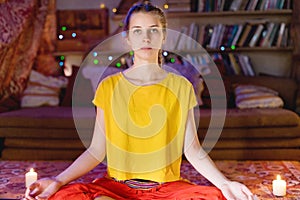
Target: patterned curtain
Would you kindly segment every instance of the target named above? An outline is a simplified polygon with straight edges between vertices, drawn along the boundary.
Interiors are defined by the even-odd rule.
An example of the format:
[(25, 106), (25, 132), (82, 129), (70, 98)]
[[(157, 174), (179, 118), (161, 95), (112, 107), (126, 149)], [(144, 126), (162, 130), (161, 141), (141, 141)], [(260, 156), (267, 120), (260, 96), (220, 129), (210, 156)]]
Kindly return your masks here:
[(55, 0), (7, 0), (3, 3), (0, 3), (0, 104), (2, 107), (2, 112), (5, 106), (14, 108), (8, 108), (8, 110), (15, 108), (19, 101), (21, 95), (25, 88), (30, 73), (40, 48), (40, 44), (45, 44), (41, 51), (46, 52), (52, 51), (54, 48), (51, 36), (47, 35), (43, 36), (43, 30), (50, 27), (45, 26), (46, 20), (55, 21), (52, 16), (47, 18), (47, 15), (55, 16)]

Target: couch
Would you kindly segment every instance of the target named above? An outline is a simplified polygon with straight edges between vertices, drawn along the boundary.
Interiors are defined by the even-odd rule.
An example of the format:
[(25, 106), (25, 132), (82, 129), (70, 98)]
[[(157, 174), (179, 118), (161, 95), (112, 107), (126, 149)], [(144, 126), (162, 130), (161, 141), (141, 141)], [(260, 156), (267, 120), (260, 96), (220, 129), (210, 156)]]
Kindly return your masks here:
[[(210, 127), (211, 113), (211, 108), (202, 106), (200, 110), (200, 118), (198, 131), (198, 135), (201, 142), (205, 141), (205, 148), (209, 150), (209, 145), (214, 144), (215, 136), (206, 135), (208, 127), (211, 129), (220, 130), (221, 134), (216, 144), (208, 154), (214, 159), (261, 160), (300, 160), (300, 128), (299, 117), (295, 111), (295, 105), (297, 93), (297, 85), (295, 81), (290, 79), (284, 78), (265, 76), (250, 77), (238, 76), (228, 76), (223, 79), (229, 87), (227, 89), (236, 84), (254, 84), (266, 86), (278, 91), (280, 97), (283, 99), (284, 107), (280, 108), (259, 108), (239, 109), (233, 106), (229, 106), (226, 112), (224, 127)], [(69, 105), (35, 107), (33, 108), (24, 108), (8, 112), (0, 113), (0, 137), (2, 142), (1, 159), (6, 160), (72, 160), (82, 153), (89, 144), (94, 124), (95, 110), (93, 106), (89, 103), (78, 103), (74, 106), (75, 99), (73, 99), (73, 107)], [(80, 97), (88, 96), (90, 101), (92, 98), (90, 90), (94, 90), (92, 84), (83, 84), (87, 87), (81, 90)], [(228, 102), (232, 101), (233, 95), (230, 91)], [(67, 87), (67, 93), (71, 93), (73, 87)]]

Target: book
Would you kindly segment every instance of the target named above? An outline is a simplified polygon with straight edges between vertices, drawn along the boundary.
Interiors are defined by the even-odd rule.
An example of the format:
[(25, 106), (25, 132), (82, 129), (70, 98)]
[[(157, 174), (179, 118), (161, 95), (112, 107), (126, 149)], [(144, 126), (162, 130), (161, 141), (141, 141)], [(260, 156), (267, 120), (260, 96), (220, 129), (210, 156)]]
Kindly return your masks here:
[(278, 30), (280, 25), (279, 23), (275, 23), (271, 33), (269, 39), (267, 46), (271, 47), (273, 44), (275, 39), (278, 35)]
[(239, 10), (240, 7), (242, 3), (242, 0), (233, 0), (233, 1), (230, 6), (229, 10), (231, 11), (235, 11)]
[(236, 58), (233, 53), (228, 53), (229, 60), (230, 62), (230, 66), (231, 66), (233, 71), (235, 75), (237, 75), (241, 74), (242, 71), (240, 66), (236, 59)]
[(249, 43), (249, 47), (253, 47), (256, 46), (258, 40), (263, 30), (264, 26), (263, 24), (259, 24), (256, 30)]
[(272, 31), (275, 24), (274, 22), (271, 22), (267, 24), (267, 27), (260, 42), (260, 45), (258, 46), (265, 47), (269, 44), (268, 43), (269, 39)]
[(280, 24), (280, 28), (279, 29), (276, 43), (276, 47), (281, 47), (283, 36), (286, 24), (283, 22)]
[(245, 27), (243, 31), (237, 44), (237, 46), (241, 47), (242, 46), (244, 45), (244, 41), (245, 42), (248, 35), (252, 27), (252, 25), (248, 23), (247, 24), (246, 22)]
[(239, 39), (244, 27), (245, 26), (241, 24), (237, 26), (239, 27), (238, 28), (236, 33), (233, 39), (231, 46), (236, 46), (237, 44), (237, 42)]

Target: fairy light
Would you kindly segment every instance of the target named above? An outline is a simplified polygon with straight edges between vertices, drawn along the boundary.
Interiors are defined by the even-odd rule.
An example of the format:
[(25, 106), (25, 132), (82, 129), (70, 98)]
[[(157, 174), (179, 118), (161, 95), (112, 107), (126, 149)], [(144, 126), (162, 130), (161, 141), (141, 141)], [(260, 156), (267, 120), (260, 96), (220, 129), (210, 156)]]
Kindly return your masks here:
[(61, 61), (65, 60), (65, 56), (61, 55), (60, 58)]
[(66, 26), (62, 26), (61, 29), (62, 31), (66, 31), (67, 29), (67, 27)]
[(73, 39), (74, 38), (78, 35), (74, 32), (72, 34)]
[(163, 54), (163, 56), (167, 57), (168, 56), (168, 52), (166, 51), (164, 51)]
[(175, 63), (175, 58), (171, 58), (170, 61), (171, 63)]
[(119, 62), (117, 62), (116, 65), (116, 67), (120, 68), (121, 67), (121, 63)]
[(98, 56), (98, 53), (97, 52), (93, 52), (93, 56), (96, 57)]
[(118, 12), (117, 11), (117, 8), (113, 8), (112, 11), (114, 13)]
[(61, 41), (64, 37), (61, 33), (58, 37)]
[(235, 45), (231, 45), (231, 49), (234, 50), (236, 49), (236, 46)]
[(93, 62), (95, 65), (99, 64), (99, 60), (98, 59), (94, 59)]
[(104, 9), (106, 7), (104, 3), (101, 3), (100, 6), (101, 9)]
[(111, 61), (113, 60), (113, 57), (112, 56), (108, 56), (108, 60)]
[(169, 9), (169, 5), (167, 3), (163, 5), (164, 9), (167, 9), (165, 10)]

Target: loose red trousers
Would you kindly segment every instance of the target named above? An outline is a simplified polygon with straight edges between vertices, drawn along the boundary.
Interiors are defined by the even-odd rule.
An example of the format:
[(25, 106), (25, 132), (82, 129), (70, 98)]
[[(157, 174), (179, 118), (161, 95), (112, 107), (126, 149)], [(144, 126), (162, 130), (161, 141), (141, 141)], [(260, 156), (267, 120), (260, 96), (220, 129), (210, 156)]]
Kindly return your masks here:
[(92, 200), (97, 197), (102, 196), (107, 196), (119, 200), (151, 200), (155, 199), (174, 200), (226, 200), (219, 189), (215, 187), (211, 186), (202, 186), (193, 184), (189, 182), (183, 180), (165, 183), (153, 188), (147, 190), (135, 189), (128, 187), (126, 184), (115, 181), (109, 178), (104, 177), (96, 180), (92, 183), (85, 184), (81, 183), (76, 183), (67, 185), (63, 187), (55, 194), (49, 200)]

